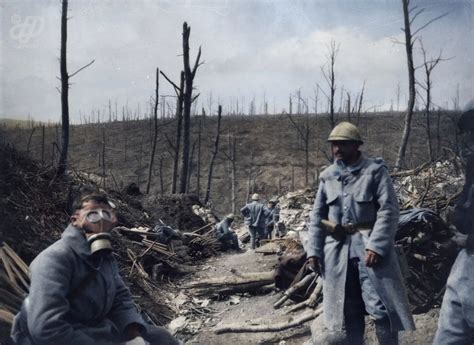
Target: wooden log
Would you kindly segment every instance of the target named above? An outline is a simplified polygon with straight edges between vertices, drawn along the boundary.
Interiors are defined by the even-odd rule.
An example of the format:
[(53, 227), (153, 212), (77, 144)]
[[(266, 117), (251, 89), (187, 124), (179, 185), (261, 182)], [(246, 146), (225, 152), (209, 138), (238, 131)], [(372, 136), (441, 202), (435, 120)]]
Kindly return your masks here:
[(212, 225), (214, 225), (213, 223), (209, 223), (204, 226), (198, 229), (191, 232), (192, 234), (196, 234), (201, 231), (207, 228)]
[(9, 324), (13, 324), (14, 314), (6, 310), (0, 309), (0, 320), (5, 322)]
[(3, 247), (5, 251), (13, 260), (17, 265), (23, 272), (27, 277), (28, 275), (29, 269), (25, 262), (21, 259), (7, 243), (3, 242)]
[(298, 282), (286, 290), (283, 295), (278, 301), (274, 303), (273, 308), (277, 309), (287, 300), (299, 290), (305, 287), (311, 283), (316, 277), (317, 273), (315, 272), (311, 272), (311, 273), (307, 275)]
[(322, 278), (319, 276), (317, 279), (317, 283), (315, 288), (309, 298), (302, 302), (292, 306), (285, 313), (289, 313), (308, 307), (314, 308), (317, 304), (317, 300), (320, 296), (322, 292)]
[(278, 323), (271, 322), (270, 324), (264, 324), (258, 321), (250, 321), (246, 323), (237, 323), (232, 325), (222, 326), (215, 328), (214, 331), (217, 334), (229, 333), (256, 332), (276, 332), (283, 331), (287, 329), (301, 325), (308, 321), (312, 320), (319, 316), (323, 311), (322, 307), (318, 309), (303, 313), (297, 317), (294, 318), (290, 317), (285, 321)]
[(240, 285), (261, 282), (265, 282), (265, 285), (272, 283), (274, 280), (274, 272), (258, 272), (254, 273), (243, 273), (238, 275), (221, 277), (211, 278), (189, 283), (181, 287), (185, 289), (200, 288), (209, 287), (209, 288), (222, 286), (225, 285)]
[(206, 295), (230, 295), (238, 293), (245, 293), (245, 292), (265, 294), (274, 289), (274, 284), (269, 284), (265, 280), (260, 282), (248, 283), (247, 284), (231, 285), (227, 286), (225, 285), (214, 287), (206, 287), (200, 288), (193, 290), (194, 294), (199, 296)]

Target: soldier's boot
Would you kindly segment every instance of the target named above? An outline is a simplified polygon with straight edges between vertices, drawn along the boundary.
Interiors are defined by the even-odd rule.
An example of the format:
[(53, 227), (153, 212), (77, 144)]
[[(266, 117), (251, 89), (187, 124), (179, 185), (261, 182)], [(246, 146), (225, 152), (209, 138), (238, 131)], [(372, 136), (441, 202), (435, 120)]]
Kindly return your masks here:
[(250, 249), (255, 250), (256, 246), (256, 240), (255, 236), (251, 236), (250, 241)]
[(393, 332), (391, 331), (390, 322), (387, 320), (378, 320), (380, 321), (375, 321), (375, 326), (376, 334), (378, 341), (380, 345), (397, 345), (399, 344), (398, 339), (398, 333), (397, 331)]

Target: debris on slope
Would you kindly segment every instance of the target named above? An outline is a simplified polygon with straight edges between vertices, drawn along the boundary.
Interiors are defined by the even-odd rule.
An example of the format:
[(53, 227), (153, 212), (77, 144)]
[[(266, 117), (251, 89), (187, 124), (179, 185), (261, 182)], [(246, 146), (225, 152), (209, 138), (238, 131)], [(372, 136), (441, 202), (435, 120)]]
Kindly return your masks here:
[(287, 230), (300, 231), (306, 229), (306, 224), (309, 218), (309, 215), (314, 204), (315, 194), (314, 190), (308, 188), (306, 189), (291, 192), (279, 198), (280, 215), (280, 219), (285, 225)]
[(425, 164), (417, 168), (412, 170), (393, 173), (394, 183), (399, 199), (400, 204), (402, 209), (418, 207), (422, 207), (431, 209), (443, 216), (448, 206), (453, 205), (456, 199), (461, 193), (464, 183), (464, 176), (462, 172), (461, 161), (457, 158), (453, 158), (449, 160), (439, 161), (429, 164)]

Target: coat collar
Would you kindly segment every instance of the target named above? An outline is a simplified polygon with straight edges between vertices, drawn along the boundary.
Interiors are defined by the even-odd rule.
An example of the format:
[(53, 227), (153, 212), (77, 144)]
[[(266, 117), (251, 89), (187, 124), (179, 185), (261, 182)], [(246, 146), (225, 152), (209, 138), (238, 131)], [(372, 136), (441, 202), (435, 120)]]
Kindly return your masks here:
[(341, 160), (335, 160), (334, 164), (335, 164), (336, 168), (341, 172), (347, 171), (353, 174), (358, 174), (360, 170), (364, 167), (368, 159), (365, 154), (361, 152), (361, 154), (358, 161), (357, 162), (353, 164), (348, 166), (344, 164), (345, 163)]
[(62, 239), (68, 246), (72, 248), (74, 252), (87, 261), (91, 256), (90, 248), (84, 235), (84, 231), (76, 227), (71, 224), (69, 224), (62, 234)]

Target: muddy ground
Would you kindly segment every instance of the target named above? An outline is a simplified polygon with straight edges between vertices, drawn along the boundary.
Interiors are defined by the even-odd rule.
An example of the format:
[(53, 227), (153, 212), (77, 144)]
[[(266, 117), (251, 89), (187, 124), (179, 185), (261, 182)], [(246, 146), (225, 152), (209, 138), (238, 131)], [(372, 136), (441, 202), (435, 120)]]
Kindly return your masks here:
[[(220, 300), (212, 300), (208, 306), (214, 312), (197, 316), (198, 321), (191, 321), (191, 327), (178, 332), (178, 336), (188, 344), (204, 344), (214, 345), (237, 344), (310, 344), (311, 340), (310, 329), (311, 321), (293, 329), (281, 332), (235, 333), (215, 334), (213, 329), (217, 326), (232, 324), (248, 320), (263, 319), (275, 323), (282, 318), (287, 308), (275, 310), (272, 305), (281, 297), (281, 292), (274, 290), (262, 295), (253, 295), (249, 293), (232, 295)], [(181, 280), (180, 286), (190, 281), (198, 279), (232, 275), (235, 271), (243, 273), (258, 272), (268, 272), (276, 267), (278, 260), (278, 255), (265, 255), (248, 250), (241, 253), (223, 253), (216, 257), (209, 258), (198, 265), (197, 271)], [(417, 331), (402, 333), (400, 337), (400, 344), (421, 345), (431, 344), (436, 328), (438, 312), (436, 308), (426, 313), (415, 315)], [(366, 338), (366, 345), (378, 344), (375, 338), (373, 326), (367, 317)], [(194, 328), (193, 334), (188, 334), (189, 330)]]

